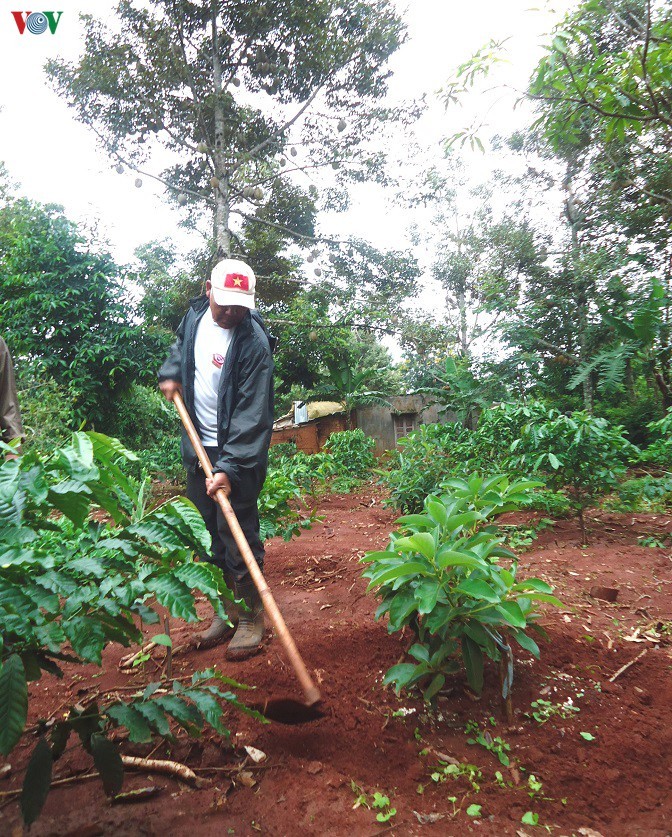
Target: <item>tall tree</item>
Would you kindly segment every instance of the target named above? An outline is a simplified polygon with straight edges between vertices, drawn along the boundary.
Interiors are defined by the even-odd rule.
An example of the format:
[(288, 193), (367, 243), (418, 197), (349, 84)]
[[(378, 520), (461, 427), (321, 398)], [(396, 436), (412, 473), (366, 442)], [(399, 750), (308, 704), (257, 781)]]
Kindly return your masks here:
[(88, 242), (64, 215), (60, 206), (44, 206), (22, 198), (9, 201), (0, 211), (0, 331), (11, 333), (13, 350), (22, 363), (32, 365), (37, 372), (69, 388), (76, 398), (75, 408), (79, 419), (102, 427), (119, 394), (134, 381), (154, 382), (158, 361), (168, 347), (165, 332), (137, 324), (138, 313), (123, 288), (121, 272), (108, 253)]
[(107, 29), (91, 15), (85, 16), (86, 36), (84, 53), (76, 65), (57, 60), (47, 66), (59, 92), (65, 96), (82, 121), (92, 128), (121, 171), (126, 164), (142, 173), (160, 144), (173, 158), (157, 177), (166, 185), (169, 196), (193, 215), (204, 212), (211, 216), (215, 254), (263, 255), (269, 278), (284, 279), (281, 273), (291, 266), (276, 257), (292, 241), (301, 245), (314, 241), (315, 190), (305, 189), (315, 171), (327, 168), (331, 176), (362, 179), (381, 171), (381, 153), (377, 139), (387, 118), (404, 119), (403, 109), (394, 113), (376, 104), (386, 92), (387, 60), (403, 40), (403, 28), (390, 0), (253, 0), (121, 0), (114, 29)]

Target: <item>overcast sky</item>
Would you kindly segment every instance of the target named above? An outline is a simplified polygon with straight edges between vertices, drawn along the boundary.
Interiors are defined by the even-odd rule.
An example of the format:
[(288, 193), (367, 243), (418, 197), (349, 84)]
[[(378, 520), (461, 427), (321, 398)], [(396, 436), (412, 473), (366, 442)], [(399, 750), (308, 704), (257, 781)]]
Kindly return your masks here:
[[(75, 59), (81, 46), (82, 32), (78, 13), (109, 15), (110, 4), (96, 0), (58, 0), (57, 9), (63, 11), (55, 34), (20, 34), (10, 10), (25, 10), (21, 0), (12, 0), (0, 13), (0, 71), (3, 82), (0, 94), (0, 155), (21, 193), (36, 200), (60, 203), (74, 221), (99, 222), (101, 233), (109, 240), (115, 255), (121, 262), (130, 259), (134, 248), (142, 243), (175, 235), (178, 215), (162, 203), (160, 186), (146, 180), (141, 190), (134, 187), (134, 173), (116, 174), (106, 156), (98, 149), (92, 133), (76, 122), (71, 111), (51, 89), (42, 68), (48, 57)], [(397, 97), (417, 97), (427, 93), (430, 101), (456, 65), (468, 59), (475, 50), (491, 38), (510, 38), (508, 45), (511, 63), (500, 67), (495, 82), (522, 88), (541, 53), (543, 37), (561, 13), (531, 9), (529, 0), (472, 0), (468, 3), (451, 0), (398, 0), (397, 5), (408, 26), (409, 40), (393, 58), (391, 91)], [(406, 222), (403, 213), (386, 213), (382, 224), (383, 204), (373, 213), (371, 203), (380, 199), (360, 193), (350, 212), (338, 221), (340, 234), (355, 233), (381, 246), (394, 246)], [(455, 131), (468, 121), (468, 114), (457, 107), (446, 113), (437, 101), (418, 127), (419, 139), (439, 154), (439, 139)], [(501, 131), (514, 127), (524, 114), (512, 112), (514, 97), (502, 90), (499, 104), (487, 114), (487, 122)], [(493, 95), (481, 99), (473, 96), (467, 108), (484, 111), (493, 103)], [(472, 165), (477, 168), (487, 165), (483, 158), (474, 154)], [(555, 8), (566, 9), (569, 0), (559, 0)]]

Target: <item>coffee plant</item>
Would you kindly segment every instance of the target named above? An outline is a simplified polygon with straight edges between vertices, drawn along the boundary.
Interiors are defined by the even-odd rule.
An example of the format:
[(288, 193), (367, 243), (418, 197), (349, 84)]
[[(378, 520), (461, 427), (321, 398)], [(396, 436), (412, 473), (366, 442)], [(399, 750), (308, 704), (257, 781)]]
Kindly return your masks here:
[(385, 675), (384, 684), (394, 684), (397, 691), (418, 685), (428, 702), (443, 688), (447, 675), (458, 672), (463, 664), (470, 687), (479, 694), (484, 684), (484, 659), (500, 662), (503, 699), (509, 703), (513, 678), (513, 655), (511, 639), (538, 658), (539, 649), (529, 630), (545, 635), (537, 623), (539, 603), (560, 604), (549, 585), (539, 578), (519, 579), (516, 556), (503, 546), (505, 537), (493, 522), (499, 514), (516, 509), (540, 483), (532, 480), (512, 480), (506, 474), (486, 477), (472, 475), (467, 479), (456, 478), (446, 481), (444, 494), (427, 496), (423, 513), (405, 515), (397, 520), (400, 530), (392, 534), (386, 551), (370, 552), (361, 560), (369, 566), (362, 575), (369, 580), (368, 590), (374, 590), (382, 600), (376, 612), (376, 620), (387, 615), (390, 634), (409, 626), (417, 639), (408, 652), (414, 661), (393, 666)]
[[(126, 476), (122, 465), (136, 458), (116, 440), (94, 432), (74, 434), (70, 443), (42, 456), (33, 449), (20, 458), (4, 461), (0, 467), (0, 738), (0, 754), (9, 755), (26, 730), (29, 700), (28, 683), (47, 675), (61, 678), (63, 662), (101, 664), (103, 648), (112, 641), (126, 646), (143, 641), (137, 622), (157, 623), (156, 603), (180, 620), (197, 621), (194, 590), (206, 597), (222, 618), (226, 618), (221, 598), (233, 598), (217, 566), (195, 562), (192, 555), (209, 550), (209, 538), (199, 513), (187, 499), (179, 498), (148, 511), (144, 507), (141, 485)], [(154, 734), (170, 737), (172, 721), (197, 736), (206, 724), (224, 734), (223, 705), (245, 709), (228, 687), (238, 685), (213, 671), (195, 674), (190, 685), (150, 684), (138, 700), (70, 707), (65, 718), (50, 726), (39, 720), (34, 730), (37, 740), (26, 772), (21, 799), (23, 817), (28, 824), (38, 816), (49, 789), (53, 764), (60, 756), (72, 731), (92, 757), (108, 795), (118, 793), (123, 776), (121, 757), (109, 733), (117, 726), (127, 727), (131, 741), (146, 741)], [(161, 642), (170, 645), (170, 638), (162, 634)]]
[(598, 498), (616, 487), (626, 473), (628, 460), (640, 452), (624, 437), (621, 427), (610, 425), (608, 421), (581, 411), (566, 415), (550, 407), (544, 415), (539, 415), (522, 427), (520, 435), (511, 445), (512, 460), (519, 469), (526, 468), (528, 472), (541, 474), (551, 489), (562, 489), (579, 518), (584, 544), (587, 540), (584, 511)]

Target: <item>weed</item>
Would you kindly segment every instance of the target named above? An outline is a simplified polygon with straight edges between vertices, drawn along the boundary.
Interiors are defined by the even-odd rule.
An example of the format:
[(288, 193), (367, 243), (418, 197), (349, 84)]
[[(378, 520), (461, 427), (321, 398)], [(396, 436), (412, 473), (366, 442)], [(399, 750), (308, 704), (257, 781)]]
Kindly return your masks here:
[(376, 820), (381, 823), (389, 822), (395, 816), (397, 812), (395, 808), (390, 807), (390, 801), (388, 796), (375, 790), (373, 796), (369, 797), (355, 781), (351, 780), (350, 786), (355, 796), (355, 801), (352, 807), (356, 809), (360, 807), (364, 807), (369, 810), (377, 810)]
[(465, 728), (465, 732), (474, 736), (468, 739), (468, 744), (478, 744), (484, 747), (490, 752), (497, 756), (501, 764), (505, 766), (509, 766), (510, 760), (507, 754), (510, 750), (510, 745), (498, 736), (493, 738), (488, 731), (482, 732), (477, 722), (473, 721), (469, 721)]
[(537, 539), (540, 532), (555, 525), (555, 521), (545, 517), (540, 519), (536, 525), (526, 526), (499, 525), (506, 535), (506, 544), (513, 552), (521, 552), (526, 550)]
[(579, 707), (574, 705), (571, 697), (561, 703), (555, 703), (539, 698), (531, 703), (532, 713), (526, 713), (540, 724), (544, 723), (556, 714), (563, 719), (568, 719), (580, 711)]
[(442, 783), (446, 781), (450, 778), (456, 780), (463, 777), (469, 782), (473, 791), (477, 793), (481, 790), (479, 782), (482, 780), (482, 772), (478, 767), (472, 764), (461, 763), (459, 764), (440, 762), (440, 768), (431, 774), (431, 780), (437, 783)]
[(643, 547), (656, 548), (667, 548), (672, 542), (672, 533), (666, 533), (659, 536), (653, 534), (638, 538), (638, 545)]

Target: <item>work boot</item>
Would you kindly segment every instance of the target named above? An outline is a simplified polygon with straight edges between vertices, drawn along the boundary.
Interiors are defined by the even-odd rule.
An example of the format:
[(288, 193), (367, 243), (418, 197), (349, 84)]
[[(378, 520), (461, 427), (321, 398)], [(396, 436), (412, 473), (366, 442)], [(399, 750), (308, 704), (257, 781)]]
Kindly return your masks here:
[(260, 649), (264, 634), (264, 610), (259, 593), (253, 582), (249, 581), (243, 584), (236, 584), (235, 590), (236, 598), (242, 598), (249, 607), (247, 611), (240, 609), (238, 627), (227, 649), (226, 656), (227, 660), (238, 661), (243, 660), (257, 653)]
[[(233, 624), (229, 624), (216, 613), (214, 613), (210, 626), (204, 631), (196, 633), (192, 638), (192, 644), (197, 648), (207, 649), (215, 646), (228, 640), (233, 634), (239, 619), (239, 608), (237, 604), (224, 597), (221, 597), (221, 602), (229, 620)], [(228, 588), (234, 590), (234, 580), (224, 577)]]

